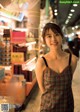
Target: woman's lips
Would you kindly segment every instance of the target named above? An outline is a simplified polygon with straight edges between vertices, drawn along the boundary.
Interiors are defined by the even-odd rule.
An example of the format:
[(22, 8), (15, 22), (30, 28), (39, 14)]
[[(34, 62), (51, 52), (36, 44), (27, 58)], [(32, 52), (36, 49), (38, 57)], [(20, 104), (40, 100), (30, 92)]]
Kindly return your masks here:
[(52, 43), (50, 44), (52, 45), (58, 45), (58, 42), (54, 42)]

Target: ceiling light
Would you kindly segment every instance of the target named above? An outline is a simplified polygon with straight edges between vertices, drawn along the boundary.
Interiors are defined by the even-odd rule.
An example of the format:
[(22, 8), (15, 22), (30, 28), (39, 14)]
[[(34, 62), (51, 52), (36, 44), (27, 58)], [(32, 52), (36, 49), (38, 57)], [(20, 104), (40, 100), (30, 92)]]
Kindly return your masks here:
[(76, 28), (72, 27), (72, 31), (73, 30)]
[(77, 7), (79, 5), (77, 4), (73, 4), (74, 7)]
[(68, 19), (72, 18), (70, 17), (72, 16), (68, 16)]
[(69, 16), (72, 16), (74, 14), (70, 13)]
[(54, 12), (57, 12), (57, 9), (55, 9)]
[(59, 14), (56, 12), (53, 14), (56, 16)]
[(74, 12), (76, 10), (72, 9), (71, 8), (71, 12)]
[(67, 24), (69, 21), (70, 20), (66, 20), (65, 24)]
[(75, 26), (76, 30), (78, 27), (79, 26)]

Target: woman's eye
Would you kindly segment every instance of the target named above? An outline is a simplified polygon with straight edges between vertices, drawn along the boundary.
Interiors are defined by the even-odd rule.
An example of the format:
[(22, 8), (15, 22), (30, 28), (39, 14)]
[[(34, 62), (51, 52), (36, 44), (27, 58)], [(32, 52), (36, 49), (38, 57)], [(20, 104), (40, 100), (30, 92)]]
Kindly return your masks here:
[(48, 36), (48, 38), (51, 38), (51, 36)]

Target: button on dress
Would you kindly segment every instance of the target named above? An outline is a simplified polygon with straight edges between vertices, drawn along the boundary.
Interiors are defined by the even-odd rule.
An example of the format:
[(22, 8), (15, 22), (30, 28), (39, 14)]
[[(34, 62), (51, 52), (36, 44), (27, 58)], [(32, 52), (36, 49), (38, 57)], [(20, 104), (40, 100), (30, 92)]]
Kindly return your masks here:
[(73, 76), (71, 67), (70, 62), (71, 64), (71, 55), (70, 53), (69, 60), (69, 65), (66, 67), (65, 68), (61, 73), (58, 73), (53, 70), (50, 68), (48, 66), (46, 59), (43, 57), (42, 57), (47, 67), (46, 68), (43, 73), (43, 78), (44, 82), (43, 80), (45, 91), (42, 95), (41, 98), (40, 112), (74, 112), (74, 102), (72, 90), (72, 78)]

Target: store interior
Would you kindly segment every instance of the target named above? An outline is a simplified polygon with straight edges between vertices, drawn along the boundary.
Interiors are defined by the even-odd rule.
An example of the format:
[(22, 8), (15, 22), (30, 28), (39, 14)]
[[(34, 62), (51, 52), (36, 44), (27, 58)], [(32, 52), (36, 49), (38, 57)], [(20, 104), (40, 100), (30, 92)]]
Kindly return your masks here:
[(0, 0), (0, 76), (0, 102), (2, 103), (4, 102), (9, 103), (17, 106), (10, 112), (14, 112), (14, 109), (20, 108), (27, 100), (31, 92), (37, 83), (35, 73), (35, 69), (37, 58), (42, 55), (46, 52), (46, 47), (43, 42), (42, 36), (42, 31), (45, 24), (49, 22), (53, 22), (60, 25), (61, 28), (64, 33), (64, 41), (65, 45), (64, 49), (67, 49), (67, 43), (70, 42), (70, 45), (76, 37), (77, 35), (78, 41), (78, 58), (80, 55), (80, 1), (78, 0), (71, 0), (73, 1), (67, 0), (68, 1), (62, 0)]

